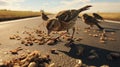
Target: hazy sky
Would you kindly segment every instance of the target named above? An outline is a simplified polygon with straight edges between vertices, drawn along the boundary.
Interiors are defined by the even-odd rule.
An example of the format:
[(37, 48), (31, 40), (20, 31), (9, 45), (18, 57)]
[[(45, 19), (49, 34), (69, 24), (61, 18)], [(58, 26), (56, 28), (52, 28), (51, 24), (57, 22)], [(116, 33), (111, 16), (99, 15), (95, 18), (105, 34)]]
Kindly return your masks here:
[(120, 0), (0, 0), (0, 9), (4, 9), (17, 10), (25, 10), (40, 11), (42, 9), (48, 12), (57, 12), (61, 10), (73, 9), (77, 9), (82, 7), (86, 5), (93, 5), (93, 7), (88, 11), (91, 12), (120, 12)]

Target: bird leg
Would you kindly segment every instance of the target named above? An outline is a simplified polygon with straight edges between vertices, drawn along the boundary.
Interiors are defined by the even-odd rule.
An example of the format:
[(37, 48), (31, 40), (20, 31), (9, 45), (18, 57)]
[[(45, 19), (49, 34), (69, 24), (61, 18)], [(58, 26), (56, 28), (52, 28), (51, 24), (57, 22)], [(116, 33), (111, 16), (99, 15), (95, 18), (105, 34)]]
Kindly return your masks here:
[(75, 31), (75, 27), (73, 27), (73, 31), (71, 39), (73, 39), (73, 38)]
[(69, 29), (67, 29), (67, 33), (70, 34), (69, 31)]
[(75, 31), (75, 27), (73, 27), (72, 31), (73, 29), (73, 32), (71, 38), (69, 42), (64, 45), (68, 47), (69, 47), (71, 43), (72, 44), (74, 42), (73, 39)]

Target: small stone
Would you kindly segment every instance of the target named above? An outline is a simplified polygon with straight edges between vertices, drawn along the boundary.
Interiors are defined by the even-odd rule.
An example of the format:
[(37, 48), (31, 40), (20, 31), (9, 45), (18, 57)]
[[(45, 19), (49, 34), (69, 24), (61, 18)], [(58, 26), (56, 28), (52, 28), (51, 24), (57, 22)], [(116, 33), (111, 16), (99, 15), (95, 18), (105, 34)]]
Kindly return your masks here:
[(4, 54), (8, 54), (8, 52), (4, 52)]
[(76, 41), (81, 41), (83, 39), (81, 38), (76, 38)]
[(19, 31), (15, 31), (18, 33), (19, 33)]
[(58, 54), (56, 51), (56, 49), (51, 49), (51, 53), (54, 54)]
[(111, 32), (112, 35), (116, 33), (115, 32)]
[(104, 37), (103, 38), (101, 35), (100, 40), (105, 40)]
[(26, 42), (27, 41), (23, 40), (22, 39), (21, 44), (25, 44)]
[(117, 41), (113, 38), (108, 38), (108, 40), (113, 41)]
[(79, 34), (79, 32), (76, 32), (76, 34)]
[(93, 37), (98, 37), (98, 35), (97, 34), (93, 34)]
[(15, 63), (13, 67), (19, 67), (21, 66), (17, 63)]
[(14, 38), (16, 37), (13, 36), (9, 37), (9, 39), (16, 39)]
[(105, 44), (106, 42), (104, 40), (100, 40), (100, 43)]
[(55, 63), (51, 63), (48, 67), (55, 67)]
[(92, 34), (87, 34), (90, 36), (92, 36)]
[(30, 64), (29, 63), (28, 61), (25, 61), (24, 64), (23, 63), (21, 67), (26, 67)]
[(18, 36), (17, 40), (21, 40), (23, 38), (19, 37)]
[(27, 44), (31, 46), (33, 45), (33, 42), (31, 41), (27, 41)]
[(32, 62), (27, 66), (30, 67), (36, 67), (38, 65), (34, 62)]
[(13, 54), (18, 54), (18, 52), (16, 49), (14, 50), (9, 51)]
[(73, 67), (81, 67), (82, 65), (82, 60), (78, 59), (80, 60), (76, 60), (77, 64)]
[(41, 41), (37, 44), (42, 45), (45, 43), (42, 41)]
[(97, 32), (97, 30), (93, 30), (93, 32)]
[(49, 45), (54, 45), (55, 43), (55, 41), (54, 40), (50, 40), (46, 43)]
[(86, 30), (83, 32), (87, 33), (89, 31)]

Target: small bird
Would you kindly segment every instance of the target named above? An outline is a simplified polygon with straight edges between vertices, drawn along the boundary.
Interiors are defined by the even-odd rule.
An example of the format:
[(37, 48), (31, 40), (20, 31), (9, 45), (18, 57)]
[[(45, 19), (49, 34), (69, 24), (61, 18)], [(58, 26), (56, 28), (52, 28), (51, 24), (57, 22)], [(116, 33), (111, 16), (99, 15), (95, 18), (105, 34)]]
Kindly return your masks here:
[(93, 13), (94, 18), (100, 20), (104, 21), (103, 17), (96, 13)]
[(74, 28), (75, 22), (77, 19), (80, 12), (90, 9), (88, 8), (92, 6), (90, 5), (88, 5), (84, 7), (77, 10), (72, 9), (74, 10), (67, 10), (61, 11), (56, 15), (54, 19), (49, 19), (47, 22), (47, 27), (48, 31), (50, 31), (48, 34), (52, 31), (61, 31), (68, 30), (72, 28)]
[[(73, 31), (70, 42), (70, 44), (72, 40), (73, 41), (72, 39), (74, 35), (75, 29), (74, 25), (75, 25), (77, 19), (80, 12), (90, 9), (88, 8), (92, 6), (90, 5), (88, 5), (84, 7), (77, 10), (73, 9), (74, 10), (67, 10), (61, 11), (54, 17), (56, 18), (48, 19), (46, 26), (46, 27), (48, 31), (48, 35), (53, 31), (67, 31), (72, 28), (73, 30)], [(44, 19), (43, 18), (43, 20), (44, 20)]]
[(45, 21), (47, 21), (49, 18), (44, 12), (43, 10), (39, 11), (41, 12), (42, 19)]
[(100, 22), (94, 18), (95, 17), (90, 16), (87, 14), (83, 14), (83, 19), (86, 24), (90, 25), (90, 27), (94, 27), (92, 26), (95, 25), (101, 30), (105, 29), (98, 24)]

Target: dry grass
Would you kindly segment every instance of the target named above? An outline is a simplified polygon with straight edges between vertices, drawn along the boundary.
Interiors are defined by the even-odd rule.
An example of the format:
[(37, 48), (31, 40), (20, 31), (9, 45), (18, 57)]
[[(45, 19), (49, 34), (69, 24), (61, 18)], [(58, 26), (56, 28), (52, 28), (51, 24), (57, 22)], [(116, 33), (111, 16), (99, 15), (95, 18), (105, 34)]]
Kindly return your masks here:
[(4, 10), (0, 10), (0, 21), (8, 20), (17, 19), (29, 17), (33, 17), (40, 16), (40, 12), (36, 12), (28, 11), (18, 11)]
[(120, 21), (120, 13), (99, 13), (104, 19), (113, 20)]
[[(31, 17), (36, 17), (41, 15), (41, 13), (39, 12), (25, 11), (18, 11), (4, 10), (0, 10), (0, 21), (9, 20), (17, 19)], [(118, 13), (97, 13), (100, 15), (105, 19), (109, 20), (113, 20), (120, 21), (120, 12)], [(92, 13), (87, 13), (90, 15), (92, 15)], [(50, 13), (45, 13), (48, 14), (52, 14)], [(82, 14), (81, 13), (81, 15), (82, 15)]]
[[(116, 13), (108, 13), (102, 12), (104, 13), (97, 13), (105, 19), (110, 20), (120, 21), (120, 12)], [(87, 13), (90, 15), (92, 15), (92, 13)]]

